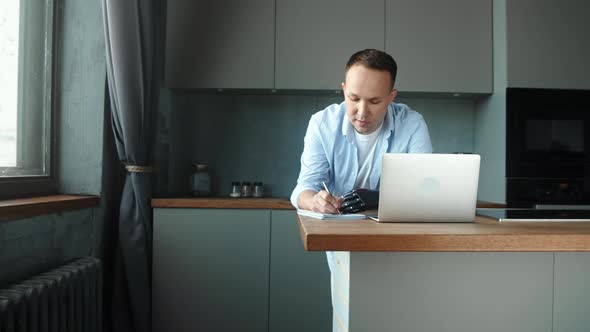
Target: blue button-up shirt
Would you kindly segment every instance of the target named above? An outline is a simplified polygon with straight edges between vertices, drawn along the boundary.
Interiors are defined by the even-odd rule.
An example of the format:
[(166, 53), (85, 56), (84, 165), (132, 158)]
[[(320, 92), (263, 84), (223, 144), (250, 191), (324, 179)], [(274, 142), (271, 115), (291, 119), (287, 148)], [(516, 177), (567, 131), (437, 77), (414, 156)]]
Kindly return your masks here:
[[(298, 208), (297, 200), (302, 191), (307, 190), (319, 191), (323, 189), (322, 181), (326, 182), (331, 193), (336, 196), (341, 195), (353, 189), (358, 173), (359, 164), (354, 129), (347, 116), (345, 103), (334, 104), (312, 115), (304, 140), (304, 148), (301, 158), (301, 169), (296, 186), (291, 195), (291, 203)], [(421, 115), (404, 104), (396, 103), (391, 103), (388, 108), (380, 136), (377, 141), (372, 170), (369, 179), (370, 189), (378, 190), (381, 171), (381, 160), (384, 153), (432, 153), (432, 148), (427, 125)]]

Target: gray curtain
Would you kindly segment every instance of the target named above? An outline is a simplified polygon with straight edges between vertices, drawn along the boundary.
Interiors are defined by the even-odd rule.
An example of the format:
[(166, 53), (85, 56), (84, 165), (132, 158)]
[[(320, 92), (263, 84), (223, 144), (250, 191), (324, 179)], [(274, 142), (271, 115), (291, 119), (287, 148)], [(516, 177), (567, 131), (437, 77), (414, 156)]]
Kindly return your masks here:
[[(119, 238), (117, 259), (122, 269), (115, 268), (115, 283), (123, 283), (113, 287), (117, 291), (124, 291), (124, 299), (120, 299), (121, 294), (114, 295), (115, 300), (113, 316), (114, 330), (131, 330), (142, 332), (151, 330), (151, 287), (152, 215), (150, 203), (152, 192), (152, 174), (150, 170), (153, 158), (155, 120), (157, 111), (159, 84), (156, 56), (159, 24), (157, 14), (159, 7), (158, 0), (102, 0), (105, 32), (107, 65), (107, 75), (113, 128), (119, 160), (126, 165), (127, 172), (121, 199), (118, 224)], [(117, 317), (130, 321), (121, 323)]]

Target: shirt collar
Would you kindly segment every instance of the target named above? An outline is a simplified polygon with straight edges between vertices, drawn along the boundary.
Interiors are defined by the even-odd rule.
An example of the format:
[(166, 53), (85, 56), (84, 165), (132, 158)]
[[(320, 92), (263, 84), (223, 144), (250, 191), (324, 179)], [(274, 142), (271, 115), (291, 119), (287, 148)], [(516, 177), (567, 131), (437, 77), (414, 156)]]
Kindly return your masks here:
[[(394, 107), (394, 103), (390, 103), (387, 108), (382, 130), (384, 133), (384, 138), (387, 139), (389, 138), (394, 129), (394, 113), (395, 109)], [(354, 140), (354, 126), (350, 122), (347, 115), (346, 111), (346, 107), (345, 103), (342, 103), (342, 107), (344, 108), (344, 115), (342, 121), (342, 135), (346, 137), (347, 142), (352, 143)]]

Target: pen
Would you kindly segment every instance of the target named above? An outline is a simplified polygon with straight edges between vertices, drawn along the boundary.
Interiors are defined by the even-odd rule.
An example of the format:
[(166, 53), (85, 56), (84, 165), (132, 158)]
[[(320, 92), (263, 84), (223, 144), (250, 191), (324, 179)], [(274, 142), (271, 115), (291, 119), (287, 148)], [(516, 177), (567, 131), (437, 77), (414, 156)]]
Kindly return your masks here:
[[(332, 195), (327, 186), (325, 182), (323, 180), (322, 183), (324, 187), (324, 188), (328, 194)], [(337, 208), (338, 214), (341, 214), (340, 210), (338, 209)]]

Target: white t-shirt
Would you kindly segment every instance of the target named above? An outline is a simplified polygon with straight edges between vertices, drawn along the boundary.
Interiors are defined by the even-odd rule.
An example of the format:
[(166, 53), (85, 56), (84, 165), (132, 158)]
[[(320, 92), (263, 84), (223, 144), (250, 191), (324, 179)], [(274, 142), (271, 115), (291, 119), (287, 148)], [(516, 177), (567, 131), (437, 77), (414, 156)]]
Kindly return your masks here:
[(383, 121), (380, 126), (373, 132), (367, 135), (359, 134), (355, 129), (355, 136), (358, 155), (357, 154), (359, 168), (357, 178), (355, 182), (354, 189), (365, 188), (369, 188), (369, 177), (372, 171), (373, 161), (375, 153), (377, 139), (382, 131)]

